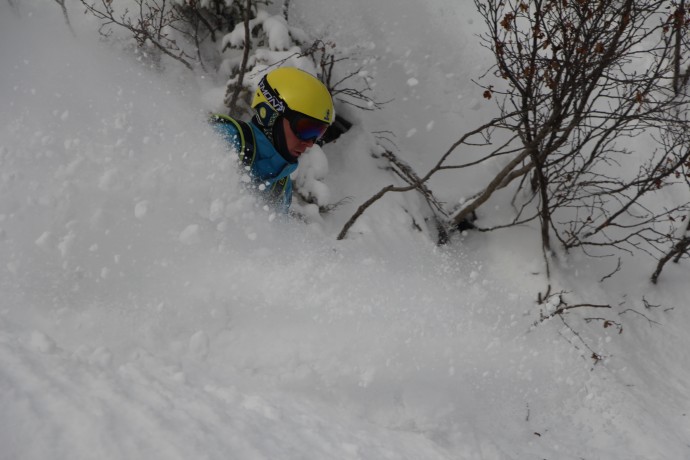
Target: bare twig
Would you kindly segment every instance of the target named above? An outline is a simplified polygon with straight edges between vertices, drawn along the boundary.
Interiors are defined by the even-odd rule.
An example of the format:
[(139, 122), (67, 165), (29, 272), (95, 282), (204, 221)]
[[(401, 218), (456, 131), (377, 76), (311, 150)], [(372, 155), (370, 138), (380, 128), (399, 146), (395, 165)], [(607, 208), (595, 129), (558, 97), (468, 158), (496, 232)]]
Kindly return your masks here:
[(166, 28), (181, 20), (174, 12), (174, 7), (170, 6), (165, 0), (160, 0), (160, 4), (152, 0), (150, 5), (146, 0), (136, 0), (138, 11), (134, 18), (129, 16), (129, 10), (117, 17), (112, 4), (109, 0), (100, 0), (100, 4), (90, 3), (86, 0), (81, 0), (87, 11), (103, 22), (103, 27), (113, 24), (126, 29), (130, 31), (137, 42), (142, 47), (149, 43), (162, 53), (181, 63), (189, 70), (193, 70), (193, 59), (182, 50), (173, 38), (168, 35)]
[[(67, 9), (65, 5), (65, 0), (55, 0), (61, 8), (65, 22), (73, 36), (77, 36), (71, 24)], [(12, 5), (12, 3), (10, 0), (10, 5)]]

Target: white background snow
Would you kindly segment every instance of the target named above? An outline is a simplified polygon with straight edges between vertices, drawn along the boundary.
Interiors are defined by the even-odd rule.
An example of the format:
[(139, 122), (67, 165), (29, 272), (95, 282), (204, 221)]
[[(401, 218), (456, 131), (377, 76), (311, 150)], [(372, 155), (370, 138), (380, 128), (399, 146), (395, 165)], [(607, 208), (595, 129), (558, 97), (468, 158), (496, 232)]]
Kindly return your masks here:
[[(666, 268), (657, 287), (647, 281), (655, 262), (642, 254), (627, 262), (628, 269), (604, 283), (596, 282), (611, 269), (605, 260), (565, 259), (554, 276), (559, 288), (581, 292), (584, 301), (614, 305), (609, 312), (572, 312), (572, 330), (557, 318), (534, 327), (540, 313), (535, 296), (545, 285), (537, 232), (528, 228), (492, 233), (469, 233), (440, 248), (416, 231), (399, 203), (415, 204), (415, 196), (390, 196), (367, 211), (344, 242), (334, 236), (359, 204), (392, 180), (370, 156), (371, 131), (387, 131), (408, 163), (424, 172), (463, 131), (489, 119), (493, 110), (470, 80), (481, 74), (491, 62), (473, 35), (481, 29), (471, 1), (295, 0), (290, 19), (348, 45), (370, 50), (377, 99), (395, 99), (381, 111), (353, 115), (358, 124), (311, 162), (332, 201), (350, 197), (336, 212), (309, 224), (275, 219), (241, 191), (234, 164), (225, 148), (204, 123), (212, 83), (184, 74), (161, 76), (99, 40), (94, 26), (75, 3), (68, 3), (77, 34), (72, 36), (53, 2), (0, 1), (0, 459), (241, 459), (489, 459), (690, 459), (689, 269), (686, 262)], [(454, 200), (483, 183), (481, 173), (435, 184)], [(623, 332), (581, 319), (604, 315), (622, 324)], [(496, 202), (495, 215), (510, 211)], [(605, 358), (595, 363), (593, 351)]]

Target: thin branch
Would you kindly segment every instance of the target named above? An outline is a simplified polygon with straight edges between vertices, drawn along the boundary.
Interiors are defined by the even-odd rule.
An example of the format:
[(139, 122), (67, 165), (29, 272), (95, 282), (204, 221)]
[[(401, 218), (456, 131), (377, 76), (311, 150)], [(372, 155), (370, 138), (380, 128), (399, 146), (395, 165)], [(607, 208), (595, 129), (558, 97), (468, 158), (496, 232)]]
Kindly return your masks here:
[(349, 230), (360, 216), (366, 211), (366, 209), (376, 202), (388, 192), (405, 192), (414, 189), (414, 186), (402, 187), (396, 187), (392, 185), (388, 185), (382, 189), (357, 208), (357, 211), (351, 216), (338, 235), (336, 240), (343, 240), (346, 236)]
[[(76, 37), (76, 34), (71, 24), (67, 9), (65, 4), (65, 0), (55, 0), (61, 8), (65, 22), (69, 29), (72, 35)], [(12, 7), (12, 1), (10, 0), (10, 4)]]
[(247, 66), (251, 45), (251, 33), (249, 25), (252, 0), (246, 0), (243, 10), (244, 40), (244, 44), (242, 60), (240, 66), (237, 80), (234, 84), (232, 94), (228, 103), (229, 111), (232, 114), (236, 113), (237, 109), (237, 104), (240, 92), (242, 90), (244, 83), (244, 78), (247, 71)]

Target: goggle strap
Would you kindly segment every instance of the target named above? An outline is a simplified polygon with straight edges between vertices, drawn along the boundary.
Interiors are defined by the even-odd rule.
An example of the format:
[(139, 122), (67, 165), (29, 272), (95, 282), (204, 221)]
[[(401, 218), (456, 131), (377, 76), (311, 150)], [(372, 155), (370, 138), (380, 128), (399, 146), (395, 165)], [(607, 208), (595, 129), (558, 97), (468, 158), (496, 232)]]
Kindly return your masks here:
[(264, 97), (273, 108), (280, 114), (284, 114), (288, 109), (287, 105), (284, 101), (279, 95), (270, 85), (267, 80), (267, 76), (264, 76), (259, 83), (259, 89)]

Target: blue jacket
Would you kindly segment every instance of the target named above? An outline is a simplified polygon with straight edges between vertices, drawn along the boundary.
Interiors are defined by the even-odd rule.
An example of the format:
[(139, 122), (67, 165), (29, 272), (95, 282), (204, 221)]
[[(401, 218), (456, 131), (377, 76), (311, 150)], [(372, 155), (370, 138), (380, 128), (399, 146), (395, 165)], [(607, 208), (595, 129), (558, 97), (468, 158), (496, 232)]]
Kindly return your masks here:
[[(249, 159), (243, 163), (249, 165), (252, 188), (258, 191), (267, 203), (282, 212), (287, 213), (291, 204), (293, 185), (290, 176), (297, 168), (298, 164), (286, 161), (275, 148), (263, 131), (250, 122), (248, 124), (253, 132), (255, 141), (253, 159)], [(242, 158), (246, 153), (245, 148), (246, 140), (238, 128), (236, 120), (222, 115), (217, 115), (212, 118), (212, 126), (237, 153)]]

